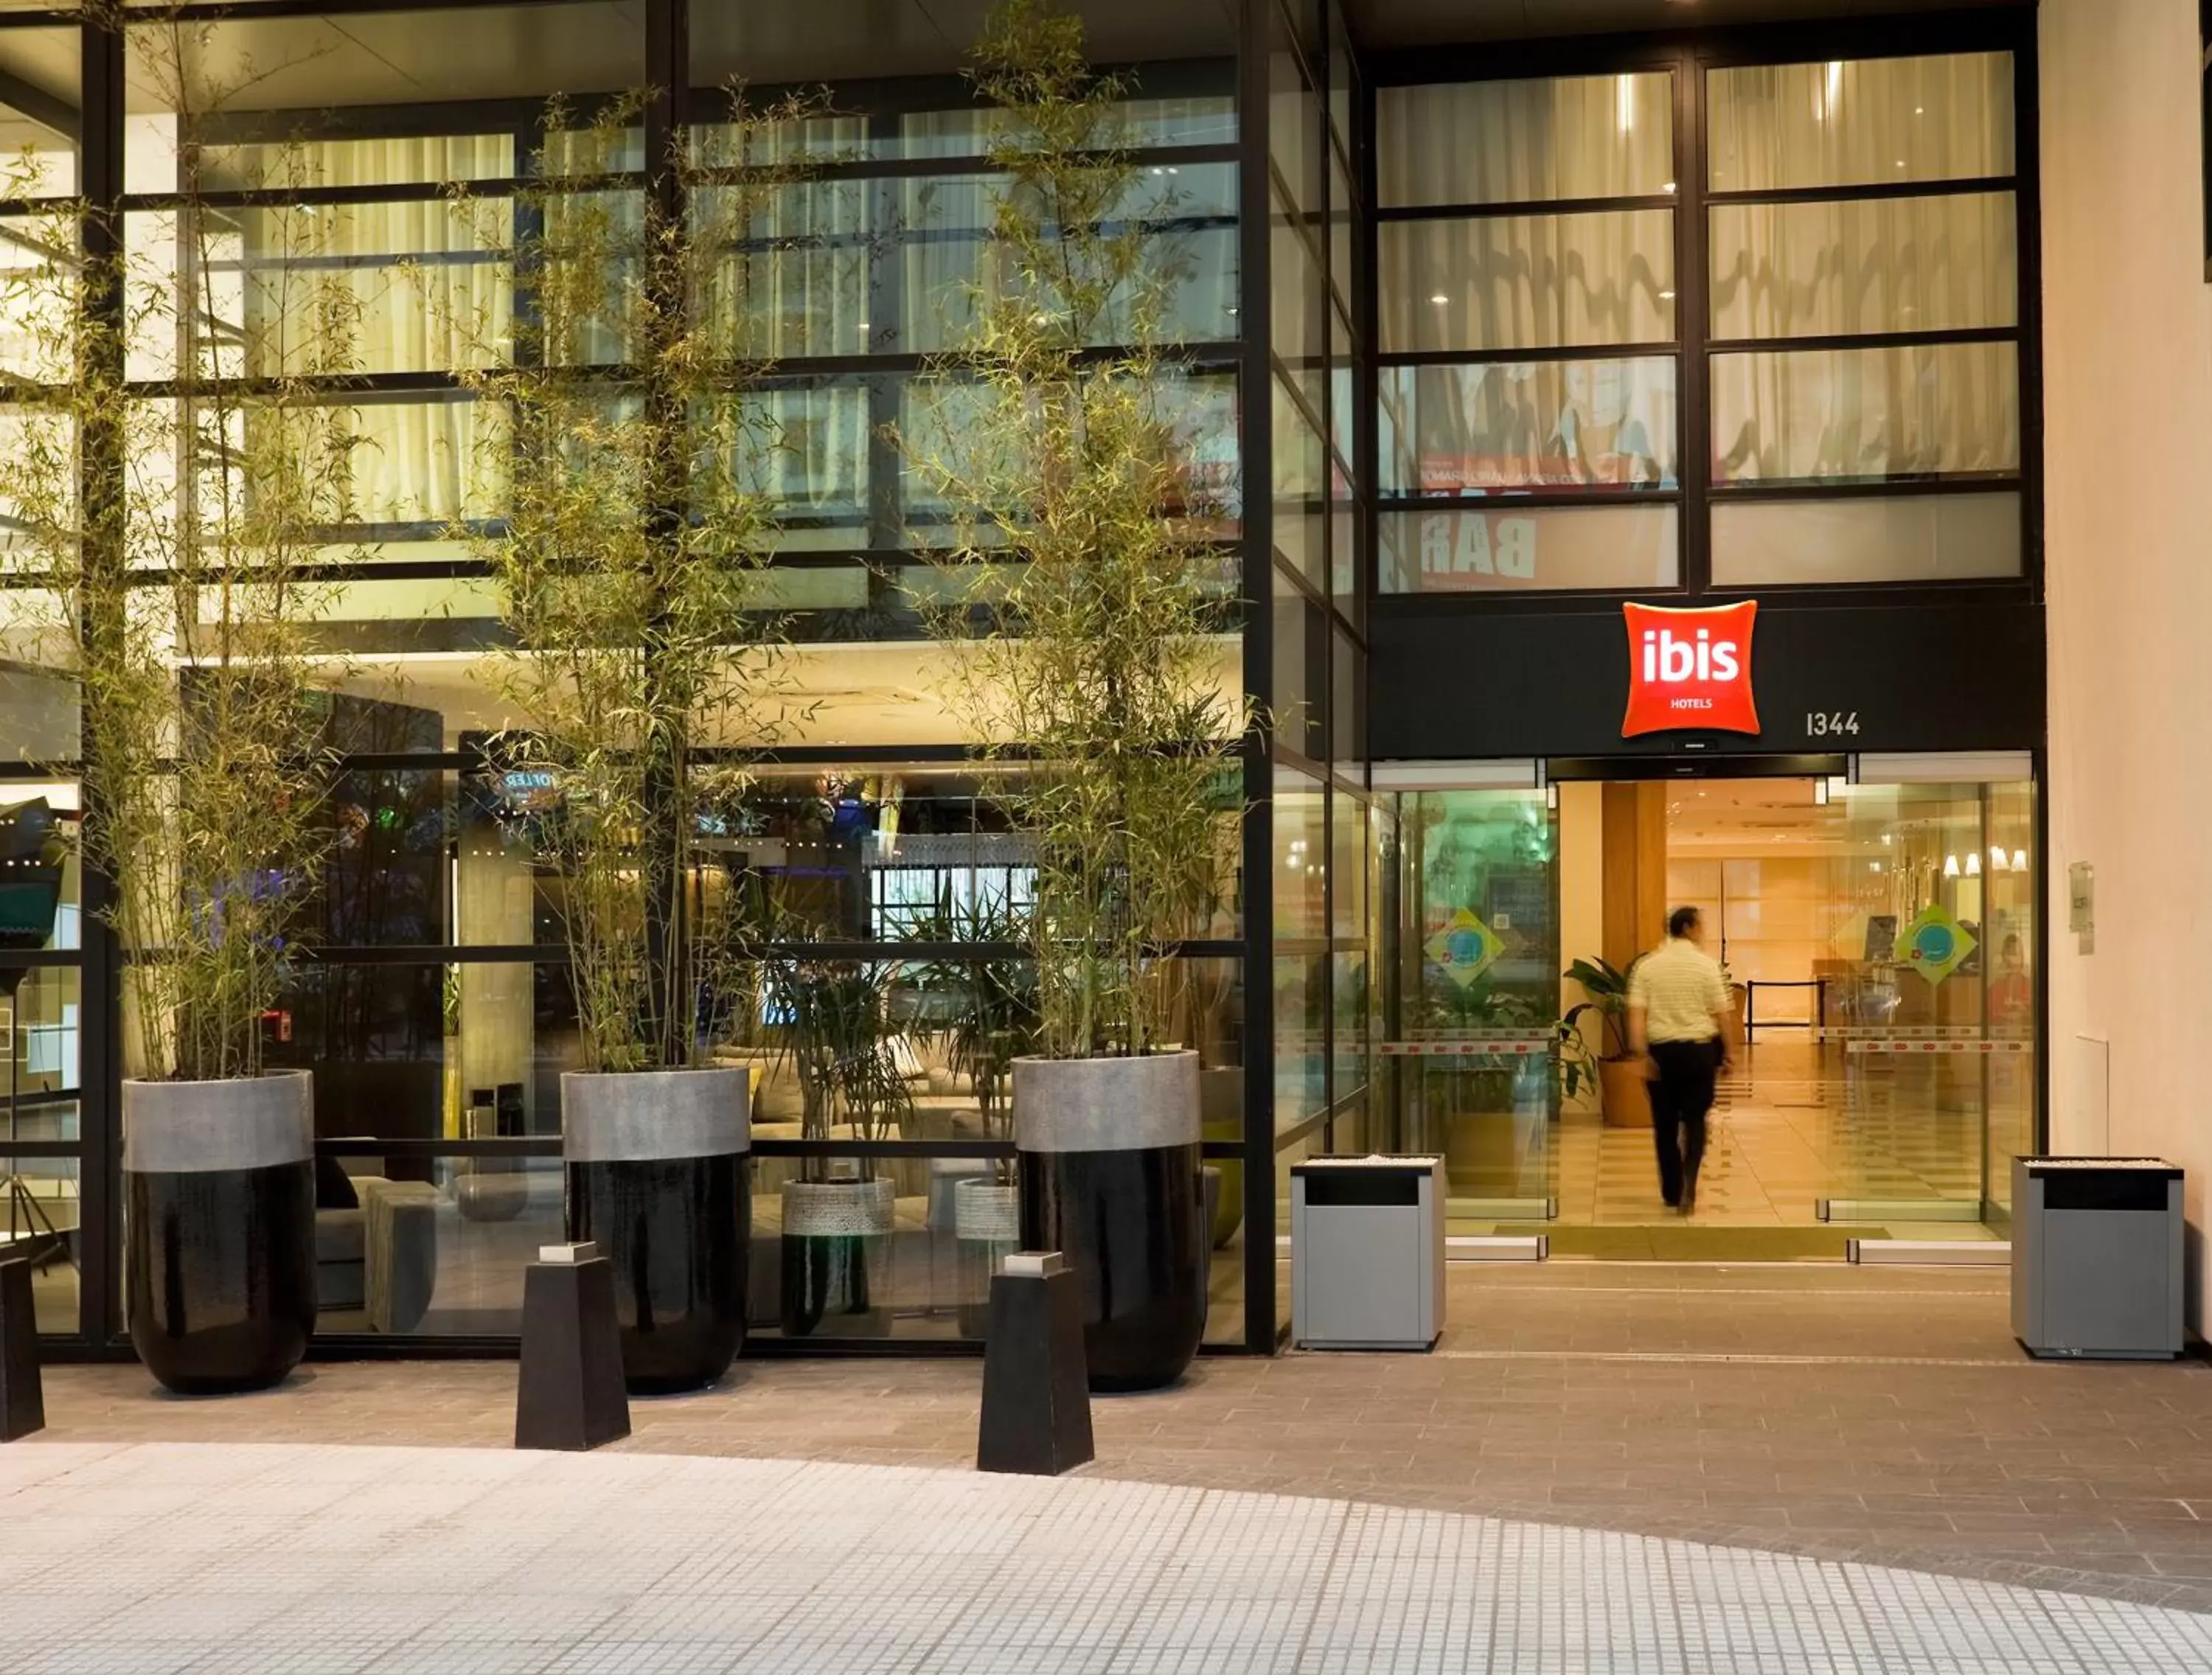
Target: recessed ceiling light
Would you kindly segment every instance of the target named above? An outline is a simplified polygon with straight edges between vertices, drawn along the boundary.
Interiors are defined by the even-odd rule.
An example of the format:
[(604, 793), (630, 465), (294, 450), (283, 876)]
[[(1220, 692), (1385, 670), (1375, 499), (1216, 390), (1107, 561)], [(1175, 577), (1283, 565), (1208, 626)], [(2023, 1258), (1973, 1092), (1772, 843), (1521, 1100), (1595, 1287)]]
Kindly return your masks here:
[(1676, 293), (1672, 289), (1664, 289), (1658, 293), (1660, 300), (1671, 300), (1675, 298)]
[(1431, 294), (1429, 300), (1432, 305), (1439, 306), (1447, 306), (1449, 299), (1446, 294), (1439, 292)]

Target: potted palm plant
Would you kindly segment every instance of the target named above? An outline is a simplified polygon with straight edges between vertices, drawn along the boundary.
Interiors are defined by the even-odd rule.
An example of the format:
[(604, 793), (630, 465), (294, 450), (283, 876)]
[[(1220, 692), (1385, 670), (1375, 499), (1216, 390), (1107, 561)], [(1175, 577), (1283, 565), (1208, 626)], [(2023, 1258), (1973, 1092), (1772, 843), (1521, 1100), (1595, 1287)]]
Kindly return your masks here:
[[(785, 694), (779, 628), (757, 597), (775, 526), (764, 461), (781, 446), (774, 419), (750, 391), (759, 371), (750, 331), (775, 252), (745, 242), (765, 204), (800, 167), (769, 162), (805, 115), (796, 106), (756, 111), (738, 99), (721, 139), (744, 166), (684, 211), (662, 193), (611, 194), (642, 97), (612, 101), (580, 124), (556, 106), (534, 169), (533, 215), (517, 219), (505, 197), (485, 204), (483, 237), (506, 244), (518, 219), (538, 228), (515, 253), (531, 306), (468, 323), (470, 388), (504, 422), (480, 424), (486, 479), (505, 486), (505, 519), (456, 531), (487, 559), (504, 592), (506, 697), (520, 722), (495, 743), (493, 769), (546, 789), (531, 827), (538, 865), (564, 931), (583, 1062), (562, 1077), (567, 1229), (571, 1239), (598, 1242), (614, 1265), (624, 1373), (633, 1393), (694, 1389), (720, 1379), (741, 1346), (750, 1218), (749, 1073), (713, 1065), (698, 1027), (698, 996), (712, 992), (738, 940), (713, 921), (732, 893), (703, 891), (709, 842), (739, 808), (755, 754), (776, 734)], [(648, 167), (686, 175), (696, 163), (658, 157)]]
[[(1605, 1122), (1611, 1126), (1650, 1127), (1652, 1121), (1648, 1084), (1641, 1061), (1632, 1051), (1627, 1033), (1628, 974), (1601, 956), (1576, 959), (1564, 975), (1581, 986), (1587, 998), (1571, 1008), (1559, 1023), (1563, 1089), (1570, 1099), (1593, 1083), (1598, 1089)], [(1586, 1016), (1597, 1021), (1598, 1041), (1594, 1049), (1581, 1025)]]
[(883, 1336), (890, 1331), (890, 1259), (896, 1189), (892, 1178), (873, 1169), (868, 1147), (897, 1134), (911, 1112), (911, 1096), (892, 1054), (890, 998), (894, 973), (889, 966), (802, 957), (788, 958), (779, 966), (775, 998), (802, 1089), (802, 1137), (813, 1141), (850, 1140), (855, 1148), (852, 1159), (807, 1156), (799, 1176), (781, 1188), (781, 1326), (787, 1336), (805, 1336), (826, 1328), (841, 1336)]
[[(308, 573), (330, 527), (353, 522), (350, 415), (332, 389), (356, 369), (356, 310), (343, 287), (311, 271), (307, 211), (260, 211), (252, 281), (234, 292), (222, 276), (233, 221), (203, 210), (204, 155), (196, 136), (225, 92), (185, 68), (198, 38), (194, 26), (166, 19), (134, 35), (138, 74), (177, 118), (176, 205), (124, 255), (82, 206), (63, 202), (17, 224), (24, 260), (6, 270), (7, 318), (25, 338), (11, 354), (11, 428), (0, 472), (16, 561), (58, 609), (53, 637), (71, 661), (81, 706), (86, 871), (108, 882), (103, 919), (124, 951), (123, 1174), (127, 1233), (123, 1284), (131, 1342), (149, 1372), (173, 1391), (205, 1394), (264, 1387), (283, 1380), (303, 1356), (315, 1320), (313, 1096), (307, 1071), (270, 1071), (265, 1051), (326, 843), (322, 801), (331, 782), (331, 711), (313, 628), (319, 600)], [(165, 400), (140, 400), (124, 382), (131, 355), (161, 363), (172, 387)], [(271, 188), (290, 185), (295, 158), (272, 146), (260, 165)], [(26, 157), (7, 196), (37, 197), (36, 161)]]
[(952, 608), (936, 618), (956, 670), (949, 698), (980, 737), (1021, 759), (996, 794), (1034, 847), (1036, 883), (1028, 937), (1036, 960), (1040, 1051), (1011, 1065), (1024, 1244), (1062, 1252), (1085, 1286), (1088, 1366), (1094, 1389), (1152, 1388), (1180, 1378), (1200, 1344), (1206, 1308), (1200, 1056), (1171, 1041), (1165, 946), (1205, 919), (1220, 889), (1212, 797), (1221, 748), (1243, 733), (1247, 719), (1221, 689), (1220, 558), (1209, 543), (1173, 414), (1175, 371), (1164, 320), (1179, 264), (1141, 226), (1164, 206), (1129, 159), (1117, 108), (1127, 88), (1086, 64), (1080, 21), (1018, 0), (994, 11), (975, 54), (970, 76), (993, 112), (992, 161), (1001, 173), (984, 264), (959, 352), (939, 365), (901, 441), (911, 463), (952, 510), (960, 540), (943, 559)]

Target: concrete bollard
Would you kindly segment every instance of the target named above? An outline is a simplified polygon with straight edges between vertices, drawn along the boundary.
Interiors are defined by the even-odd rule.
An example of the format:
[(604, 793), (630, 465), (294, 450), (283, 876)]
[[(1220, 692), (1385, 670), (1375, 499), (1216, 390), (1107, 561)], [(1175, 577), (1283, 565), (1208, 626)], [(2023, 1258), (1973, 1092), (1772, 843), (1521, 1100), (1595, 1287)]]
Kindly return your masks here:
[(592, 1243), (544, 1247), (526, 1275), (515, 1434), (517, 1448), (581, 1451), (628, 1436), (630, 1425), (617, 1326), (612, 1267)]
[(1058, 1475), (1094, 1459), (1079, 1279), (1056, 1252), (1011, 1254), (991, 1283), (977, 1467), (985, 1472)]
[(33, 1263), (19, 1258), (0, 1261), (0, 1442), (11, 1441), (43, 1429), (46, 1424), (32, 1284)]

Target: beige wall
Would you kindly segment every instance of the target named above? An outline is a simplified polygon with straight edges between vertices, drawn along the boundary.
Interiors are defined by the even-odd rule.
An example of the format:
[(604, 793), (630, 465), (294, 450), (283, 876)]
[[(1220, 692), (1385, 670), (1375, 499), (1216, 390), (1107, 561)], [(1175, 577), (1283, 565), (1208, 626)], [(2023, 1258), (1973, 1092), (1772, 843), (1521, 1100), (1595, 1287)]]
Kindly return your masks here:
[[(2040, 11), (2051, 727), (2050, 881), (2052, 1139), (2057, 1150), (2103, 1150), (2103, 1125), (2085, 1110), (2078, 1035), (2110, 1039), (2110, 1149), (2165, 1156), (2189, 1170), (2192, 1328), (2201, 1330), (2207, 1182), (2212, 1182), (2212, 1087), (2206, 1079), (2204, 958), (2212, 943), (2212, 871), (2204, 860), (2212, 821), (2212, 289), (2203, 282), (2195, 10), (2185, 0), (2044, 0)], [(2081, 956), (2067, 930), (2067, 865), (2084, 860), (2096, 868), (2096, 948)]]

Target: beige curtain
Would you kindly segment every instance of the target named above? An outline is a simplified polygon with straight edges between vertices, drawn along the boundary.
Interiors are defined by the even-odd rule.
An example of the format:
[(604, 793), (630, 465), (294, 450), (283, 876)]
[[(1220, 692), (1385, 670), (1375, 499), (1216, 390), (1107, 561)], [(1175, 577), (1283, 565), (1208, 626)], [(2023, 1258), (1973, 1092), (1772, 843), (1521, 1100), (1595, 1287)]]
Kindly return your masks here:
[(1381, 345), (1383, 352), (1477, 351), (1672, 341), (1675, 335), (1674, 215), (1668, 209), (1389, 222), (1378, 228)]
[(2017, 354), (2010, 343), (1968, 343), (1887, 349), (1778, 351), (1714, 356), (1711, 391), (1716, 482), (1845, 480), (2015, 470), (2021, 460)]
[(1438, 84), (1380, 89), (1376, 100), (1377, 202), (1383, 208), (1434, 204), (1535, 203), (1571, 198), (1655, 195), (1670, 190), (1673, 176), (1672, 81), (1667, 73)]
[(1708, 146), (1710, 185), (1717, 191), (1759, 191), (2003, 176), (2013, 173), (2014, 124), (2011, 54), (1987, 53), (1716, 69), (1708, 78)]
[(1875, 332), (1951, 331), (2012, 325), (2016, 319), (2017, 246), (2014, 197), (2008, 191), (1906, 198), (1753, 205), (1717, 204), (1711, 212), (1712, 336), (1723, 339)]

